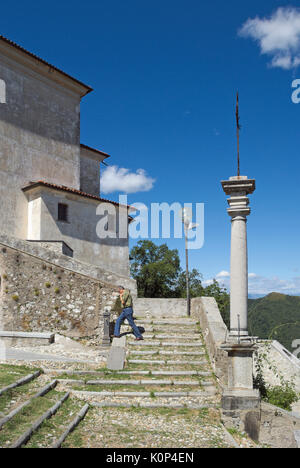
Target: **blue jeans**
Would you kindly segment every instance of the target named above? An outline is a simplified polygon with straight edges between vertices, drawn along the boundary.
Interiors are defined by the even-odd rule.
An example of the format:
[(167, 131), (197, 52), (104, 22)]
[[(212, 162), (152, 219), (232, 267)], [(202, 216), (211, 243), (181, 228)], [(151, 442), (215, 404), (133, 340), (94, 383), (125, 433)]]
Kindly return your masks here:
[(124, 321), (126, 319), (131, 327), (132, 327), (134, 335), (138, 338), (142, 338), (142, 334), (140, 332), (133, 319), (133, 311), (132, 307), (127, 307), (129, 308), (124, 308), (121, 314), (118, 318), (115, 325), (114, 335), (116, 336), (120, 336), (120, 331), (121, 325)]

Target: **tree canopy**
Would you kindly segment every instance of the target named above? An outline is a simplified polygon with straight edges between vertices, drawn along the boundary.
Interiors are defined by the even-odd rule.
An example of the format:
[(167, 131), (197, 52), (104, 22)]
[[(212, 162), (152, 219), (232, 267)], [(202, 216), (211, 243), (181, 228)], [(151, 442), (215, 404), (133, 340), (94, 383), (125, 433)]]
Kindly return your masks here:
[[(172, 250), (168, 248), (167, 244), (157, 245), (148, 240), (141, 240), (132, 249), (130, 253), (131, 261), (131, 275), (137, 282), (138, 293), (139, 297), (158, 298), (186, 298), (186, 273), (181, 268), (179, 254), (177, 249)], [(189, 272), (190, 292), (190, 297), (210, 296), (215, 298), (219, 306), (221, 312), (225, 318), (229, 317), (228, 311), (229, 303), (229, 296), (226, 289), (222, 288), (215, 279), (212, 284), (204, 287), (202, 283), (202, 276), (196, 268)]]

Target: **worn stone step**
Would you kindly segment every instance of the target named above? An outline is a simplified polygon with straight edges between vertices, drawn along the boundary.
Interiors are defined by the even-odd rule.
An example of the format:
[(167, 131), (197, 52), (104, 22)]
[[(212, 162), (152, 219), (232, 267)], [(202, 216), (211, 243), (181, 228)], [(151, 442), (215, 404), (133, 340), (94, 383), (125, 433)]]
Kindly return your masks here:
[(133, 360), (129, 359), (126, 361), (130, 364), (140, 364), (167, 365), (184, 365), (182, 364), (191, 365), (202, 365), (207, 364), (207, 361), (199, 361), (191, 360), (193, 361), (181, 360), (177, 360), (179, 361), (173, 360)]
[(102, 402), (92, 402), (90, 403), (92, 407), (105, 408), (105, 407), (110, 408), (136, 408), (155, 409), (160, 408), (179, 409), (185, 408), (190, 409), (195, 409), (199, 410), (208, 409), (214, 407), (213, 405), (204, 405), (200, 403), (176, 403), (171, 402), (163, 403), (142, 403), (144, 402), (136, 403), (129, 403), (125, 401), (108, 401), (110, 400)]
[(184, 320), (186, 321), (170, 320), (171, 319), (163, 320), (150, 320), (146, 319), (148, 320), (135, 320), (136, 324), (141, 325), (145, 324), (160, 325), (179, 325), (187, 327), (189, 327), (193, 325), (195, 325), (198, 323), (195, 321), (190, 321)]
[(55, 334), (50, 332), (46, 332), (42, 333), (38, 332), (30, 332), (10, 331), (6, 331), (0, 330), (0, 338), (3, 338), (3, 342), (8, 342), (28, 344), (51, 344), (55, 342)]
[(175, 351), (177, 350), (171, 351), (167, 351), (161, 350), (160, 352), (159, 350), (159, 355), (164, 355), (171, 356), (169, 355), (180, 356), (204, 356), (205, 354), (205, 352), (201, 351), (197, 352), (189, 351)]
[(74, 390), (70, 390), (71, 394), (75, 396), (94, 397), (100, 397), (101, 399), (105, 397), (135, 398), (156, 398), (154, 397), (163, 398), (179, 398), (190, 397), (195, 398), (200, 397), (202, 398), (211, 396), (215, 393), (215, 389), (208, 392), (202, 391), (182, 391), (178, 392), (174, 391), (170, 392), (157, 392), (139, 391), (135, 392), (127, 391), (103, 391), (95, 392), (97, 391)]
[[(145, 386), (149, 385), (162, 386), (166, 385), (170, 386), (174, 385), (175, 386), (200, 386), (200, 382), (196, 381), (188, 380), (190, 381), (182, 381), (170, 379), (170, 380), (149, 379), (133, 380), (121, 380), (115, 379), (111, 380), (107, 379), (100, 379), (98, 380), (91, 380), (86, 382), (86, 385), (113, 385), (136, 386), (143, 385)], [(214, 383), (204, 381), (201, 382), (201, 386), (210, 386)]]
[(189, 335), (193, 335), (197, 334), (199, 337), (199, 331), (196, 327), (194, 328), (181, 327), (177, 325), (171, 326), (154, 327), (150, 325), (144, 327), (146, 333), (161, 334), (168, 334), (175, 335), (179, 333)]
[(211, 372), (191, 371), (185, 371), (171, 370), (167, 371), (163, 370), (151, 371), (134, 370), (132, 371), (119, 371), (120, 374), (129, 375), (141, 375), (166, 376), (196, 376), (207, 377), (211, 376)]
[[(199, 334), (190, 335), (188, 334), (180, 335), (176, 334), (170, 335), (172, 334), (150, 334), (146, 333), (142, 335), (144, 339), (157, 341), (166, 340), (199, 340)], [(128, 337), (129, 341), (133, 340), (134, 336), (133, 335)]]
[(129, 355), (142, 355), (146, 356), (147, 355), (151, 356), (156, 355), (163, 355), (190, 356), (201, 356), (205, 355), (205, 352), (197, 352), (183, 351), (179, 351), (173, 350), (175, 351), (170, 351), (158, 350), (160, 351), (152, 350), (151, 351), (145, 350), (138, 350), (132, 349), (134, 350), (130, 350)]
[(148, 346), (169, 347), (203, 347), (203, 343), (201, 342), (185, 343), (187, 342), (172, 342), (152, 341), (148, 341), (144, 340), (146, 341), (133, 341), (129, 343), (127, 343), (131, 346)]

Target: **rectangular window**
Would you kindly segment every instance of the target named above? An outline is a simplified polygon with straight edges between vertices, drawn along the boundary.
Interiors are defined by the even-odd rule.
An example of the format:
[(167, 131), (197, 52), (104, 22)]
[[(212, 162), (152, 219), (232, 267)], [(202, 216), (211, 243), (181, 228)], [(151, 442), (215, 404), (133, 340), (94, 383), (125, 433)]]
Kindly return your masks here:
[(58, 205), (58, 221), (63, 221), (68, 222), (68, 205), (60, 203)]

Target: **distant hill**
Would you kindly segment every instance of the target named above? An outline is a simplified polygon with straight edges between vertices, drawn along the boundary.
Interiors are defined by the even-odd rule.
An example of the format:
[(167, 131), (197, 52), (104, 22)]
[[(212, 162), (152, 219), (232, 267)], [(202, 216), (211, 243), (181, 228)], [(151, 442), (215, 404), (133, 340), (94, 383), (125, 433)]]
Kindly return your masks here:
[(271, 338), (277, 340), (289, 350), (293, 352), (292, 343), (295, 339), (300, 339), (300, 297), (286, 295), (274, 292), (264, 297), (256, 299), (249, 299), (248, 303), (249, 317), (249, 333), (253, 336), (257, 336), (264, 339)]

